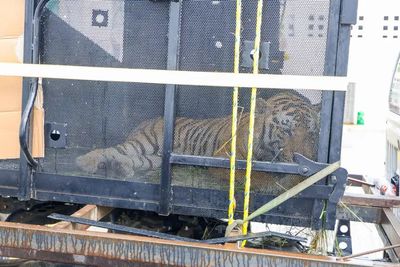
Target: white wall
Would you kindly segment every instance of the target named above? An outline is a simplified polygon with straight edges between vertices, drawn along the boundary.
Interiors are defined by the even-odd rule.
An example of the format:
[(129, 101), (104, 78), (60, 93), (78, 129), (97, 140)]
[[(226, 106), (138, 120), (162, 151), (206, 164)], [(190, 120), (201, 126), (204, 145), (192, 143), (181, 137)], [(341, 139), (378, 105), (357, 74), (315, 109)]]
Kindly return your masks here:
[[(353, 26), (350, 48), (349, 68), (348, 75), (356, 84), (355, 105), (355, 114), (359, 111), (364, 111), (365, 124), (367, 128), (384, 129), (386, 113), (388, 109), (388, 95), (390, 84), (398, 53), (400, 52), (400, 0), (381, 0), (377, 1), (367, 0), (359, 0), (358, 17), (357, 25)], [(386, 25), (388, 30), (383, 30)]]

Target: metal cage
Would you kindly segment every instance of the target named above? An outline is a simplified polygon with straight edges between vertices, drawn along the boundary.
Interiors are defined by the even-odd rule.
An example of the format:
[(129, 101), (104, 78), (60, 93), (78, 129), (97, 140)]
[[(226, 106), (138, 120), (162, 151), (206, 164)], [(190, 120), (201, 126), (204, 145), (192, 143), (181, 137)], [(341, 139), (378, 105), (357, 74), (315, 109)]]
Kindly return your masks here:
[[(111, 82), (57, 80), (43, 79), (42, 84), (46, 117), (45, 132), (46, 146), (45, 155), (33, 169), (29, 149), (29, 118), (39, 79), (24, 79), (23, 104), (25, 108), (21, 131), (22, 149), (21, 160), (0, 161), (0, 194), (4, 196), (16, 196), (23, 200), (32, 199), (94, 204), (116, 207), (154, 211), (164, 215), (172, 213), (221, 218), (226, 217), (228, 201), (228, 183), (223, 172), (212, 172), (229, 168), (229, 155), (214, 156), (206, 141), (213, 133), (194, 129), (185, 130), (184, 121), (195, 121), (204, 128), (211, 127), (217, 119), (230, 116), (232, 88), (222, 88), (164, 85), (127, 84)], [(232, 72), (236, 2), (232, 0), (189, 0), (181, 1), (117, 0), (98, 1), (86, 0), (43, 0), (39, 1), (26, 1), (25, 62), (68, 65), (204, 71)], [(318, 75), (342, 76), (346, 74), (351, 23), (355, 23), (357, 2), (338, 0), (269, 0), (264, 8), (260, 62), (260, 72), (273, 74)], [(255, 172), (268, 173), (271, 182), (254, 181), (250, 204), (253, 210), (282, 192), (340, 158), (342, 126), (345, 94), (338, 92), (302, 90), (292, 93), (317, 110), (318, 120), (312, 153), (308, 155), (295, 154), (289, 161), (278, 152), (253, 163)], [(345, 169), (340, 169), (330, 177), (315, 185), (258, 219), (272, 223), (333, 229), (335, 223), (336, 205), (343, 194), (347, 176)], [(104, 150), (124, 143), (145, 124), (150, 124), (150, 143), (160, 149), (149, 159), (154, 168), (150, 171), (127, 174), (115, 170), (123, 161), (106, 162), (98, 172), (88, 173), (78, 167), (77, 159), (97, 149), (104, 156)], [(251, 72), (256, 3), (252, 0), (244, 3), (243, 10), (241, 72)], [(239, 101), (243, 115), (249, 110), (250, 89), (242, 88)], [(238, 207), (236, 216), (241, 216), (243, 193), (240, 189), (241, 178), (239, 174), (236, 198)], [(280, 90), (260, 90), (258, 96), (265, 100), (280, 94)], [(246, 167), (241, 158), (237, 165), (240, 170)], [(146, 150), (139, 144), (134, 144), (131, 149)], [(158, 119), (163, 121), (162, 128), (155, 126)], [(179, 146), (194, 146), (188, 150)], [(116, 151), (115, 157), (124, 152)], [(197, 149), (199, 142), (204, 147)]]

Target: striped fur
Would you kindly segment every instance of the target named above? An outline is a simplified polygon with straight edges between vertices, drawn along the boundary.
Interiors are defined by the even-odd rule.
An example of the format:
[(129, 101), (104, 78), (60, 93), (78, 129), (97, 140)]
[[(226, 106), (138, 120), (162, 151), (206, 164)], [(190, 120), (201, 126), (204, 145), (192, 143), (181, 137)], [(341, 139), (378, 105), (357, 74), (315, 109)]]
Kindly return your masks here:
[[(276, 95), (266, 100), (257, 99), (257, 104), (254, 137), (254, 160), (267, 161), (274, 161), (293, 162), (293, 153), (300, 153), (309, 158), (315, 158), (317, 134), (319, 129), (318, 113), (309, 100), (304, 97), (293, 93), (285, 92)], [(114, 176), (121, 177), (133, 177), (135, 172), (148, 171), (161, 167), (161, 156), (163, 148), (163, 118), (158, 118), (141, 123), (129, 136), (124, 143), (108, 148), (94, 150), (77, 158), (77, 165), (87, 173), (95, 174), (105, 170)], [(198, 120), (182, 117), (176, 118), (174, 152), (180, 154), (229, 157), (230, 148), (231, 128), (231, 116), (220, 118)], [(240, 118), (237, 135), (237, 159), (246, 159), (249, 115), (245, 112)]]

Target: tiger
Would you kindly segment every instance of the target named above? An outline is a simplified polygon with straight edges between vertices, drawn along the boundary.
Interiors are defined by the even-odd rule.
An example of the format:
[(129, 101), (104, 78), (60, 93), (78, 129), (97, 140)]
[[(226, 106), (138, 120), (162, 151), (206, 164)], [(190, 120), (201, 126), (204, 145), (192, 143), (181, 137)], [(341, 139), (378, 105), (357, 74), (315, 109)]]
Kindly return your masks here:
[[(253, 149), (253, 160), (260, 161), (293, 162), (294, 153), (299, 153), (312, 160), (315, 156), (317, 135), (319, 128), (319, 119), (317, 107), (312, 104), (308, 98), (296, 92), (284, 91), (267, 99), (257, 98), (256, 102)], [(131, 132), (123, 143), (111, 147), (96, 149), (78, 157), (75, 162), (81, 170), (90, 174), (98, 174), (107, 170), (107, 175), (126, 178), (133, 178), (136, 172), (147, 172), (161, 167), (163, 147), (164, 120), (160, 117), (142, 122)], [(184, 117), (177, 117), (175, 123), (173, 152), (177, 154), (222, 157), (230, 157), (230, 141), (232, 137), (232, 116), (204, 119), (195, 119)], [(239, 116), (236, 136), (237, 140), (237, 159), (245, 159), (247, 155), (247, 150), (250, 114), (243, 111)], [(228, 169), (220, 169), (226, 178)]]

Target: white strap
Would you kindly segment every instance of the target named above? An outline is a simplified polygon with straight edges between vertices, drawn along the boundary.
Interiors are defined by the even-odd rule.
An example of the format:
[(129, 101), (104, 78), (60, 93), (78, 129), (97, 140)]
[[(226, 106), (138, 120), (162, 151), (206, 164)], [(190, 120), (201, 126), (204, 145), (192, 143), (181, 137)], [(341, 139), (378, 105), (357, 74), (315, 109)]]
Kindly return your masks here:
[(231, 73), (209, 72), (178, 71), (168, 70), (142, 69), (111, 68), (74, 66), (58, 65), (6, 63), (0, 63), (0, 76), (34, 77), (60, 79), (85, 80), (119, 82), (149, 83), (152, 84), (169, 84), (199, 86), (232, 87), (250, 88), (255, 87), (260, 88), (324, 90), (347, 91), (348, 81), (347, 77), (317, 76), (275, 75), (267, 74), (246, 74), (242, 73), (238, 74)]

